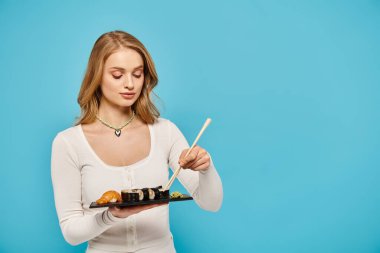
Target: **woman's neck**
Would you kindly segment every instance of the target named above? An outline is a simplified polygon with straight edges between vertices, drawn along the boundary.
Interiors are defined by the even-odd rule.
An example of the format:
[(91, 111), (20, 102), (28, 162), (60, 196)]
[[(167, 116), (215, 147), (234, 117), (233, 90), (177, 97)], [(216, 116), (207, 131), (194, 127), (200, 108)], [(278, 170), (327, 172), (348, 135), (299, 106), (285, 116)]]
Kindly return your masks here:
[(132, 111), (131, 107), (114, 107), (105, 103), (101, 103), (99, 107), (98, 113), (97, 115), (102, 119), (111, 125), (115, 127), (122, 125), (132, 117)]

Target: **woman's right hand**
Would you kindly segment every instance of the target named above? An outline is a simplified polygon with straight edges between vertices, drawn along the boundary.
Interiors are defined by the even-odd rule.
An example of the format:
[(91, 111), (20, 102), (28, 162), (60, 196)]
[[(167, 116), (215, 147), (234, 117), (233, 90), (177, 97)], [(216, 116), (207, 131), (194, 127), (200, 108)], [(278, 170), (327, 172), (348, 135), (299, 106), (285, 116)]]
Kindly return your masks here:
[(137, 206), (133, 206), (121, 208), (117, 207), (109, 207), (109, 210), (113, 216), (120, 218), (126, 218), (130, 216), (131, 215), (136, 214), (142, 211), (150, 209), (156, 207), (168, 204), (166, 203), (160, 203), (156, 204), (150, 204)]

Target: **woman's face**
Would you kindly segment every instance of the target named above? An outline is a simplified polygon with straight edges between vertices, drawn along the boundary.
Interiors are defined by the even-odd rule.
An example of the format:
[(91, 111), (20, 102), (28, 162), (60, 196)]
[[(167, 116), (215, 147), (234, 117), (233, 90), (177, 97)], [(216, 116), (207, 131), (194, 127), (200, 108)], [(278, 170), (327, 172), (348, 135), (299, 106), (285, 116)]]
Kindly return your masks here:
[(136, 101), (140, 94), (144, 83), (144, 71), (143, 60), (139, 53), (132, 49), (127, 48), (123, 48), (110, 55), (104, 65), (101, 87), (102, 94), (103, 94), (101, 103), (104, 102), (121, 107), (130, 107)]

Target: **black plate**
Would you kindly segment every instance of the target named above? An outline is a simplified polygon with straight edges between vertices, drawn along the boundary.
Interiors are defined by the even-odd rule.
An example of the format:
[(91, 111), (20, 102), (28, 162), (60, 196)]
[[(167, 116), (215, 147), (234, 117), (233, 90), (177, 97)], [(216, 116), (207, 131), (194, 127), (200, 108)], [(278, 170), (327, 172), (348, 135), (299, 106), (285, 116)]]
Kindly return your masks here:
[(90, 206), (90, 208), (99, 208), (116, 206), (119, 207), (123, 207), (134, 206), (151, 204), (160, 203), (172, 202), (181, 201), (191, 200), (193, 199), (191, 196), (184, 194), (182, 198), (172, 198), (166, 199), (150, 200), (134, 202), (117, 203), (97, 204), (96, 202), (92, 202)]

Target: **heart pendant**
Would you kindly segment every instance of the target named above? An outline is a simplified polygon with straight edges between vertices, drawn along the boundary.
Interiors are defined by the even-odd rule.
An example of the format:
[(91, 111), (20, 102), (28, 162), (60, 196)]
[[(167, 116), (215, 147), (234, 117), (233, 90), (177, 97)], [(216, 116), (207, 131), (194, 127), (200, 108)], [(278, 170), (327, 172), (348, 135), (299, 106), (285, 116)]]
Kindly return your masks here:
[(121, 134), (121, 130), (119, 129), (117, 130), (115, 130), (115, 134), (118, 138)]

